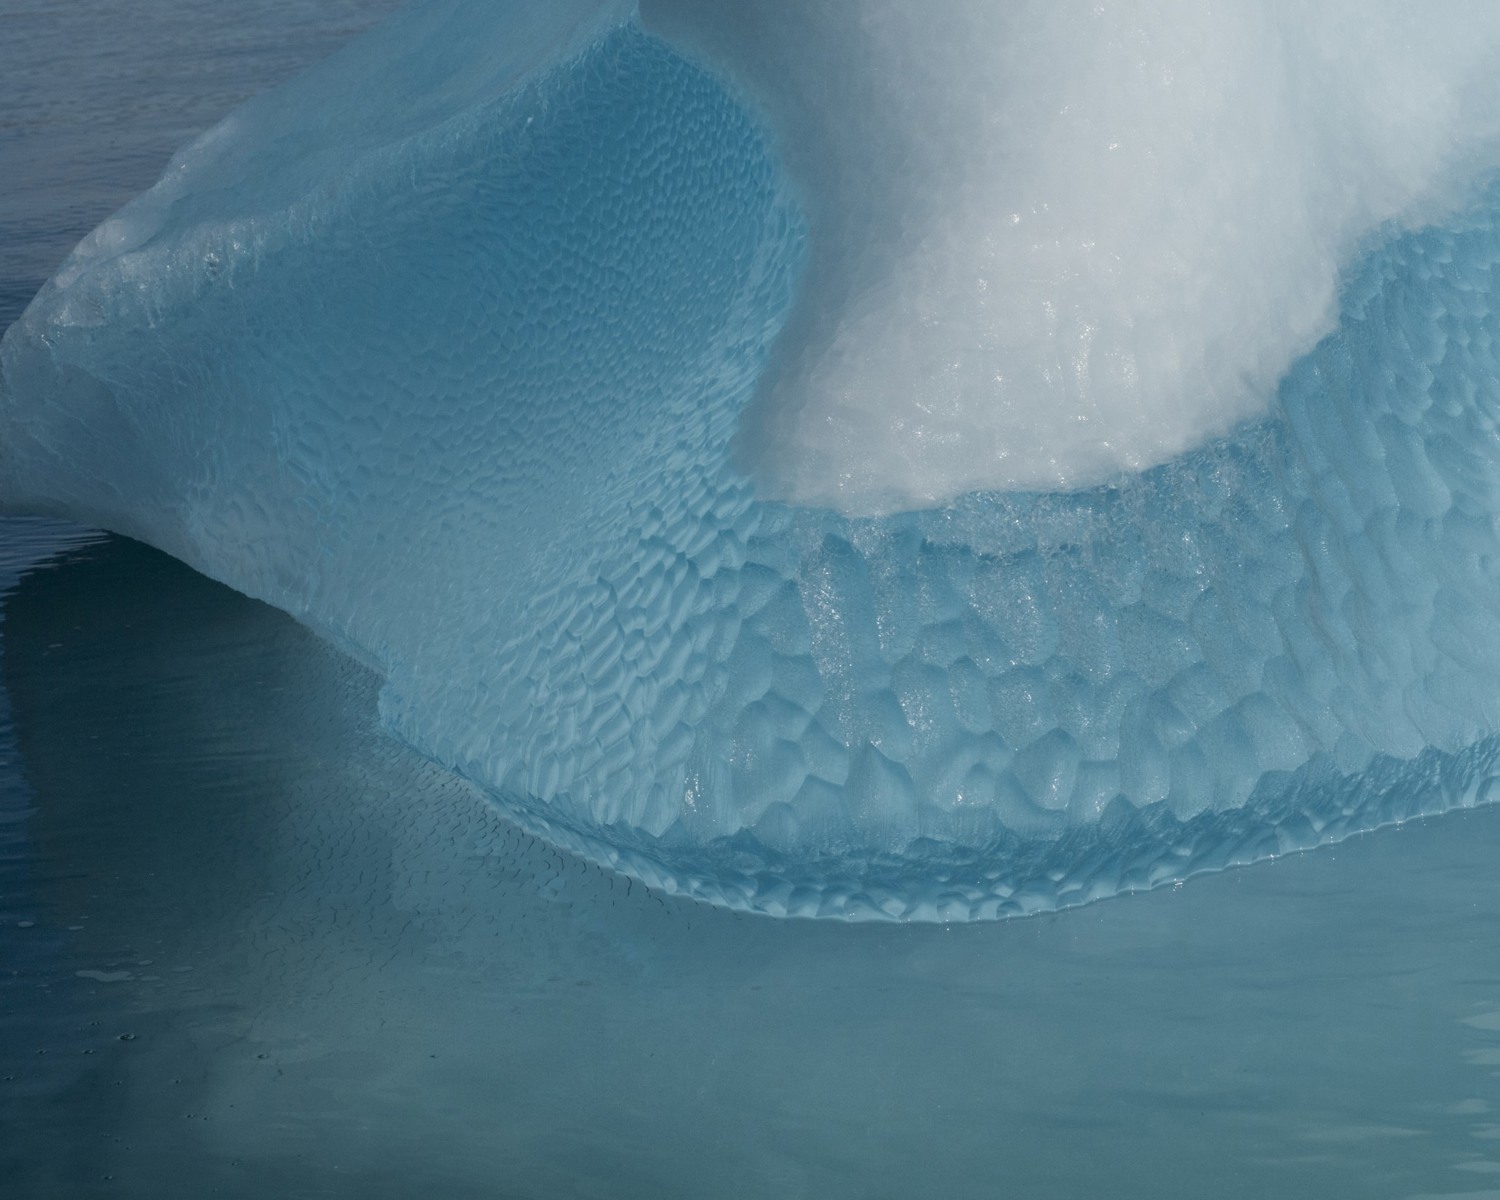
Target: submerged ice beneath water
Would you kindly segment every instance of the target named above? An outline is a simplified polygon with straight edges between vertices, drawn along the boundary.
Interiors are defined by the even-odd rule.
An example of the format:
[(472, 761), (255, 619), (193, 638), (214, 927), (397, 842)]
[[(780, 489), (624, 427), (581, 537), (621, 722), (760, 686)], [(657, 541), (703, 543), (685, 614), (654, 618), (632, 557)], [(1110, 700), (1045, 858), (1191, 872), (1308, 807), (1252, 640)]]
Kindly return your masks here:
[(477, 5), (453, 1), (413, 6), (303, 80), (251, 103), (179, 155), (161, 183), (88, 238), (0, 347), (0, 467), (7, 506), (91, 521), (139, 537), (292, 614), (382, 672), (384, 722), (423, 752), (484, 785), (528, 828), (672, 891), (779, 914), (962, 919), (1055, 907), (1339, 837), (1354, 829), (1488, 799), (1495, 765), (1500, 641), (1495, 271), (1500, 245), (1493, 202), (1443, 228), (1393, 239), (1344, 280), (1342, 325), (1283, 380), (1271, 419), (1108, 486), (1069, 494), (969, 493), (933, 510), (869, 517), (759, 499), (732, 446), (817, 253), (816, 229), (763, 127), (730, 84), (643, 29), (626, 5)]

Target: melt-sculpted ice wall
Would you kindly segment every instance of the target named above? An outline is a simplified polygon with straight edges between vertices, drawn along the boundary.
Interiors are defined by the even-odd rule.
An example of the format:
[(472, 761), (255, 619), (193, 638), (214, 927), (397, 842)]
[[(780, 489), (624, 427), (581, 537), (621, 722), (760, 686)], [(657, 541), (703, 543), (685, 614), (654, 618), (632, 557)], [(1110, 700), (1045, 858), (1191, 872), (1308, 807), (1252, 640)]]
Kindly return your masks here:
[[(594, 2), (512, 5), (442, 0), (414, 6), (299, 83), (250, 104), (178, 156), (160, 184), (87, 239), (0, 346), (0, 484), (7, 507), (91, 520), (144, 539), (295, 615), (384, 672), (383, 717), (401, 737), (486, 786), (520, 822), (659, 886), (775, 914), (958, 918), (1035, 911), (1325, 841), (1387, 821), (1488, 799), (1500, 744), (1500, 448), (1494, 293), (1500, 236), (1493, 200), (1435, 230), (1390, 237), (1344, 277), (1341, 325), (1264, 397), (1272, 415), (1151, 469), (1075, 493), (969, 492), (925, 510), (866, 516), (756, 497), (768, 477), (735, 440), (785, 401), (775, 386), (820, 327), (796, 314), (819, 279), (819, 208), (777, 113), (764, 125), (747, 90), (700, 64), (703, 41), (665, 42), (627, 5)], [(1459, 195), (1452, 154), (1410, 196)], [(1473, 127), (1447, 134), (1481, 169)]]

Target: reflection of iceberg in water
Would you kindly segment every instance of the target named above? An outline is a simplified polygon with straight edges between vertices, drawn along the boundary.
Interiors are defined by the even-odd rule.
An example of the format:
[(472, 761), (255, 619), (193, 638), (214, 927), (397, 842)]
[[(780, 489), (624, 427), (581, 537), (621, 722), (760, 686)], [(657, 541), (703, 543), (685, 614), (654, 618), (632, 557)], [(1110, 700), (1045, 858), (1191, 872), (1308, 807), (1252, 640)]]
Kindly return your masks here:
[[(1274, 415), (1139, 474), (1073, 494), (970, 492), (928, 511), (869, 517), (755, 498), (756, 448), (731, 445), (767, 364), (791, 379), (796, 351), (772, 345), (796, 304), (805, 263), (829, 286), (795, 191), (756, 122), (715, 77), (645, 32), (624, 7), (578, 2), (547, 6), (419, 5), (294, 86), (254, 102), (180, 155), (161, 184), (90, 237), (4, 341), (3, 485), (10, 505), (93, 520), (139, 537), (295, 615), (383, 671), (382, 715), (411, 744), (487, 786), (530, 828), (669, 889), (776, 913), (966, 917), (1055, 907), (1487, 797), (1500, 672), (1494, 330), (1490, 288), (1497, 233), (1488, 214), (1391, 241), (1344, 281), (1342, 327), (1290, 371)], [(1442, 206), (1417, 186), (1364, 213), (1384, 220)], [(1307, 323), (1256, 353), (1274, 364), (1320, 330)], [(1459, 159), (1484, 147), (1490, 126), (1477, 117), (1464, 137), (1443, 131)], [(1331, 254), (1370, 232), (1355, 221), (1312, 243)], [(1466, 37), (1482, 66), (1491, 17)], [(882, 497), (850, 493), (851, 512), (888, 508)]]

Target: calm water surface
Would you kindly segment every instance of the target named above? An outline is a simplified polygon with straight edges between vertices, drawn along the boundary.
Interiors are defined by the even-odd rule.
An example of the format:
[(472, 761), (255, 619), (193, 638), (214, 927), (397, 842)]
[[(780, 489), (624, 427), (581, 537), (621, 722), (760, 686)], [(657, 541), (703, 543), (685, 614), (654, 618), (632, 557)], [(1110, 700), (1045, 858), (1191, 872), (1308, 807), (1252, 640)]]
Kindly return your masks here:
[[(1500, 1197), (1500, 809), (1475, 810), (1154, 893), (1026, 921), (946, 930), (856, 927), (747, 918), (656, 895), (518, 834), (470, 788), (391, 742), (374, 726), (375, 681), (283, 617), (135, 544), (35, 520), (0, 525), (0, 1196), (932, 1198), (936, 1197)], [(358, 3), (34, 4), (0, 3), (0, 321), (11, 320), (80, 234), (154, 176), (173, 147), (242, 96), (319, 57), (386, 6)]]

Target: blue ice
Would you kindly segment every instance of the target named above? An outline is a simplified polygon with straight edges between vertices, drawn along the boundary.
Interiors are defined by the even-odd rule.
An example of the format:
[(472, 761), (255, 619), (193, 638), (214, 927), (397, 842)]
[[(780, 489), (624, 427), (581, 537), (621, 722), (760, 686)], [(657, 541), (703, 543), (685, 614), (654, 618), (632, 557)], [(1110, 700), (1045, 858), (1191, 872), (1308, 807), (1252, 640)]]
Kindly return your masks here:
[[(849, 364), (881, 362), (893, 327), (938, 330), (902, 363), (948, 357), (954, 245), (920, 238), (887, 261), (874, 230), (906, 228), (910, 198), (839, 229), (828, 202), (875, 167), (852, 151), (838, 180), (811, 172), (795, 120), (764, 99), (769, 73), (715, 60), (713, 39), (599, 0), (536, 4), (415, 4), (300, 81), (253, 101), (178, 154), (160, 183), (87, 238), (0, 345), (0, 486), (7, 509), (89, 521), (152, 543), (235, 588), (281, 607), (384, 676), (380, 713), (391, 732), (478, 784), (527, 829), (668, 891), (777, 915), (963, 920), (1051, 909), (1336, 840), (1356, 830), (1492, 799), (1500, 769), (1500, 453), (1494, 286), (1500, 251), (1484, 121), (1444, 135), (1455, 157), (1420, 164), (1443, 183), (1352, 206), (1295, 244), (1328, 259), (1328, 282), (1263, 274), (1256, 246), (1223, 268), (1256, 308), (1206, 306), (1218, 323), (1145, 340), (1136, 359), (1079, 357), (1080, 328), (1126, 344), (1106, 315), (1061, 323), (1044, 352), (1004, 344), (1006, 371), (1045, 380), (1048, 354), (1076, 369), (1055, 403), (1083, 405), (1061, 433), (1008, 392), (1000, 399), (922, 400), (920, 379), (882, 409)], [(1048, 456), (1037, 478), (947, 452), (1000, 438)], [(1180, 417), (1179, 430), (1101, 458), (1109, 429), (1160, 429)], [(972, 188), (961, 212), (931, 218), (945, 238), (976, 233)], [(1007, 294), (1005, 312), (1042, 311), (1052, 300), (1029, 284)], [(1240, 329), (1259, 371), (1222, 357)], [(1266, 313), (1303, 303), (1306, 318), (1275, 329)], [(1142, 376), (1184, 402), (1165, 416)], [(1256, 196), (1202, 219), (1225, 229)], [(1049, 165), (1036, 187), (1075, 177)], [(1109, 311), (1138, 311), (1117, 287)]]

